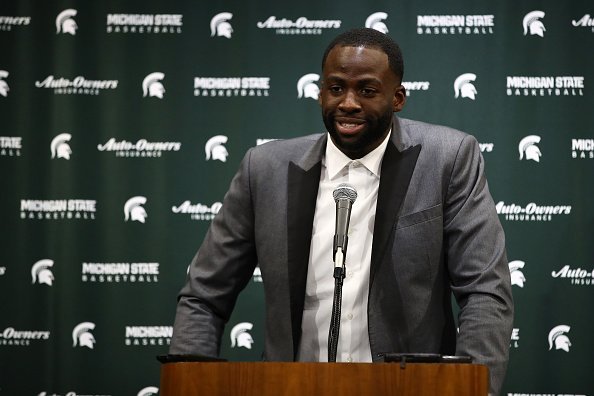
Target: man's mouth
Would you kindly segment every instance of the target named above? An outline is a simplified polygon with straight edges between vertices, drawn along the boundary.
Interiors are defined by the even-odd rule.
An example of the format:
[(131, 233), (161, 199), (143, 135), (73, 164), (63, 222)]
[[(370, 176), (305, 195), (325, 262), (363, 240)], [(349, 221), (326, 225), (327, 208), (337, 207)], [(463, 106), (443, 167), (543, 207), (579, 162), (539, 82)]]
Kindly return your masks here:
[(365, 126), (365, 122), (361, 120), (336, 120), (335, 122), (337, 133), (344, 135), (353, 135), (357, 134), (363, 130)]

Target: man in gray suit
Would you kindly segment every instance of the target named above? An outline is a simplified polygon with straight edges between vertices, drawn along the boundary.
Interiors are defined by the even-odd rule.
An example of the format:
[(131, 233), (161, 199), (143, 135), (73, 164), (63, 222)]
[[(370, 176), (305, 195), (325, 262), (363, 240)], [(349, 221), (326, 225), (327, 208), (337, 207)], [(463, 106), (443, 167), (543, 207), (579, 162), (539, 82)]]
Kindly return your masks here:
[[(223, 329), (229, 318), (238, 295), (250, 279), (257, 263), (260, 267), (265, 289), (266, 325), (264, 354), (265, 360), (290, 361), (325, 360), (333, 283), (332, 246), (335, 207), (330, 193), (339, 182), (348, 181), (359, 191), (351, 221), (339, 349), (337, 361), (378, 361), (384, 352), (419, 352), (464, 355), (490, 367), (490, 392), (498, 394), (505, 374), (512, 325), (513, 307), (504, 236), (485, 178), (484, 164), (477, 141), (471, 136), (449, 128), (394, 117), (404, 106), (406, 97), (402, 83), (403, 65), (400, 49), (388, 36), (370, 29), (357, 29), (340, 34), (328, 47), (324, 55), (320, 102), (327, 134), (267, 143), (248, 151), (190, 268), (186, 284), (180, 292), (170, 353), (218, 356)], [(452, 292), (460, 309), (456, 325), (451, 308)]]

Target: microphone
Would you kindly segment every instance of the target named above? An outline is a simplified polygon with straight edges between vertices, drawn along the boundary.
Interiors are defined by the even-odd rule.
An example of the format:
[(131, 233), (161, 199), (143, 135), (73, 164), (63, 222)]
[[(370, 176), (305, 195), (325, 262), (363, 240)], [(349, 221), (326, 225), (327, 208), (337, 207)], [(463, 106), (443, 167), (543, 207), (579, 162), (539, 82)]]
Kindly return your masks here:
[(336, 267), (342, 268), (344, 263), (344, 258), (346, 254), (348, 243), (348, 231), (351, 213), (352, 205), (355, 201), (357, 197), (357, 191), (353, 186), (347, 183), (340, 183), (333, 192), (333, 197), (336, 204), (336, 215), (335, 232), (333, 246), (333, 259)]

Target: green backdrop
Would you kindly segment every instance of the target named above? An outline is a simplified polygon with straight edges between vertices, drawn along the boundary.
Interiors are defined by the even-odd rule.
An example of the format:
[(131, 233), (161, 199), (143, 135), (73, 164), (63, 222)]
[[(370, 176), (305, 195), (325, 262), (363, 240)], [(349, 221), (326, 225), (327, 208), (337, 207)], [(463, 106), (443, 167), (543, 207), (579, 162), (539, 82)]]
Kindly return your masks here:
[[(265, 139), (280, 139), (324, 131), (314, 89), (324, 48), (336, 34), (353, 27), (385, 28), (400, 43), (405, 57), (405, 82), (410, 96), (402, 116), (454, 127), (475, 135), (481, 144), (491, 190), (505, 228), (516, 309), (505, 394), (552, 394), (593, 395), (594, 313), (594, 96), (594, 5), (585, 1), (444, 2), (378, 1), (279, 2), (262, 0), (248, 2), (146, 1), (5, 1), (0, 4), (0, 395), (148, 395), (158, 393), (159, 365), (154, 356), (167, 353), (177, 294), (184, 281), (187, 266), (201, 242), (245, 151)], [(257, 274), (241, 296), (223, 339), (222, 356), (231, 360), (260, 360), (263, 342), (262, 280)], [(232, 343), (231, 330), (243, 322), (254, 343)]]

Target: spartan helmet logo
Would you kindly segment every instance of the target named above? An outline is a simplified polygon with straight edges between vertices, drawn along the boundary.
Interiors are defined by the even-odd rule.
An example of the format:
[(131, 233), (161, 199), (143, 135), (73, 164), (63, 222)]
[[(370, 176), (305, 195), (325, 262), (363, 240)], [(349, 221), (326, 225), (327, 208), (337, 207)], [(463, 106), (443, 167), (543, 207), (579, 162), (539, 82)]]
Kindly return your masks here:
[(142, 83), (143, 93), (143, 97), (157, 97), (162, 99), (165, 92), (165, 89), (163, 85), (160, 81), (165, 77), (164, 73), (159, 72), (155, 72), (147, 75), (144, 79)]
[(148, 396), (157, 395), (159, 391), (158, 387), (150, 386), (144, 388), (138, 392), (137, 396)]
[(41, 284), (46, 284), (52, 286), (54, 278), (53, 274), (49, 268), (50, 268), (54, 265), (54, 261), (50, 259), (42, 259), (37, 262), (33, 265), (31, 270), (32, 280), (32, 284), (38, 283)]
[(511, 285), (516, 285), (523, 288), (524, 284), (526, 280), (523, 273), (520, 270), (525, 267), (525, 262), (519, 260), (515, 260), (508, 263), (511, 279)]
[(388, 29), (383, 20), (387, 19), (388, 14), (384, 12), (377, 12), (372, 14), (367, 18), (365, 23), (365, 27), (369, 28), (374, 29), (382, 33), (386, 34), (388, 33)]
[(76, 30), (78, 27), (75, 21), (72, 17), (73, 17), (77, 14), (77, 10), (73, 9), (66, 9), (57, 15), (56, 22), (57, 34), (62, 33), (68, 33), (72, 35), (76, 35)]
[(82, 347), (85, 346), (91, 349), (93, 349), (95, 341), (94, 337), (90, 331), (95, 329), (95, 324), (91, 322), (82, 322), (75, 327), (72, 332), (73, 343), (73, 347), (80, 346)]
[(455, 97), (456, 98), (460, 97), (465, 98), (469, 98), (472, 100), (474, 100), (477, 93), (476, 89), (471, 82), (475, 82), (476, 76), (474, 73), (465, 73), (456, 78), (454, 83)]
[(228, 139), (225, 135), (217, 135), (212, 137), (207, 141), (205, 146), (206, 160), (210, 160), (211, 158), (214, 160), (219, 160), (225, 162), (228, 155), (228, 152), (224, 145)]
[(539, 20), (545, 16), (544, 12), (537, 10), (527, 13), (523, 19), (523, 34), (526, 35), (529, 31), (530, 35), (537, 35), (544, 38), (544, 33), (546, 30), (544, 24)]
[(141, 205), (145, 205), (147, 198), (143, 196), (136, 196), (127, 200), (124, 207), (125, 221), (131, 220), (132, 221), (138, 221), (144, 223), (147, 216), (148, 216), (145, 210)]
[(568, 352), (571, 345), (569, 338), (564, 334), (570, 331), (570, 326), (564, 325), (558, 325), (552, 329), (549, 333), (548, 337), (549, 345), (549, 350), (552, 350), (554, 344), (556, 350), (562, 349)]
[(253, 342), (254, 342), (252, 336), (247, 332), (253, 328), (253, 324), (248, 322), (243, 322), (238, 324), (233, 327), (230, 333), (231, 343), (231, 348), (238, 347), (244, 347), (250, 350)]
[(525, 137), (520, 141), (519, 146), (519, 151), (520, 155), (519, 159), (522, 160), (525, 154), (527, 160), (533, 160), (539, 162), (540, 158), (542, 155), (538, 147), (536, 144), (540, 142), (541, 139), (540, 136), (534, 135), (530, 135)]
[(228, 21), (233, 17), (233, 14), (228, 12), (223, 12), (216, 15), (212, 18), (210, 23), (211, 33), (211, 37), (217, 36), (220, 37), (222, 36), (230, 39), (233, 32), (233, 29), (231, 25)]
[(315, 83), (319, 80), (320, 76), (314, 73), (310, 73), (303, 76), (298, 80), (297, 86), (298, 94), (298, 98), (311, 98), (318, 101), (319, 93), (319, 86)]
[(8, 72), (4, 70), (0, 70), (0, 95), (7, 97), (9, 89), (9, 87), (7, 83), (2, 79), (8, 77), (9, 73)]
[(59, 158), (63, 158), (69, 160), (72, 153), (71, 149), (68, 143), (71, 138), (71, 134), (67, 133), (63, 133), (56, 136), (52, 141), (50, 145), (51, 154), (52, 154), (51, 159)]

